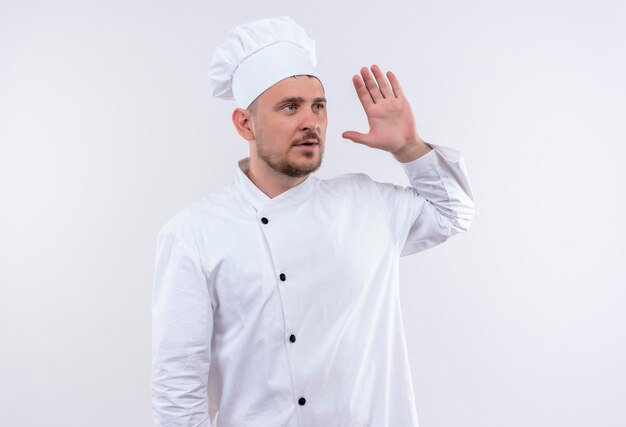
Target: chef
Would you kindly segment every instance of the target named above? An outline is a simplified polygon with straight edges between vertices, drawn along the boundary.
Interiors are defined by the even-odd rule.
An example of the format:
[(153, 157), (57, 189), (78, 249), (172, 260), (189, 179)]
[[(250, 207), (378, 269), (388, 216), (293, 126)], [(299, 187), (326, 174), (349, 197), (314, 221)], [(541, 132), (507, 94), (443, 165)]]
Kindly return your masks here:
[(464, 164), (459, 151), (423, 141), (417, 133), (413, 113), (395, 75), (376, 66), (361, 69), (352, 81), (371, 128), (367, 134), (347, 130), (343, 138), (391, 153), (410, 181), (410, 187), (376, 182), (364, 174), (345, 174), (328, 180), (312, 176), (322, 162), (327, 125), (327, 103), (324, 88), (317, 72), (314, 41), (289, 17), (258, 20), (235, 28), (216, 50), (209, 68), (210, 87), (215, 97), (235, 100), (232, 122), (237, 132), (249, 145), (250, 155), (236, 164), (233, 183), (175, 214), (158, 234), (152, 306), (153, 323), (152, 404), (156, 427), (412, 427), (418, 424), (402, 317), (399, 287), (399, 257), (426, 250), (469, 228), (474, 212), (472, 193)]

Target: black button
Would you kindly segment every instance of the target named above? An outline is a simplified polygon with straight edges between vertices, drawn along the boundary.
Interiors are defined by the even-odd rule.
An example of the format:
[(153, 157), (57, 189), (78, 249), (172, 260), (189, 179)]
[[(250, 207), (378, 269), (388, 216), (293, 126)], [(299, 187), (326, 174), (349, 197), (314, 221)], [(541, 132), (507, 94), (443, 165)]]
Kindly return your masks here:
[(267, 218), (263, 217), (262, 216), (261, 221), (264, 224), (266, 224), (270, 221)]
[(289, 339), (292, 343), (296, 341), (296, 339), (295, 335), (291, 334), (289, 338)]
[(301, 405), (305, 405), (306, 401), (307, 400), (303, 397), (300, 397), (298, 401), (299, 404)]
[(286, 275), (283, 273), (281, 273), (280, 276), (279, 275), (281, 281), (285, 281), (286, 279)]

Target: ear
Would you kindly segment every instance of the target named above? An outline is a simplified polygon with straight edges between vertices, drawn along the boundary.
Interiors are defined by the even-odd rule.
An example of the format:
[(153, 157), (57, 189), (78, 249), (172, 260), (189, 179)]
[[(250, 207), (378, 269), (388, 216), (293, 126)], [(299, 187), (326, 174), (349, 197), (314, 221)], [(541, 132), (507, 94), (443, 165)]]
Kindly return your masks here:
[(251, 120), (252, 120), (250, 111), (245, 109), (240, 108), (236, 108), (232, 114), (232, 121), (237, 131), (241, 137), (248, 141), (254, 140), (254, 134)]

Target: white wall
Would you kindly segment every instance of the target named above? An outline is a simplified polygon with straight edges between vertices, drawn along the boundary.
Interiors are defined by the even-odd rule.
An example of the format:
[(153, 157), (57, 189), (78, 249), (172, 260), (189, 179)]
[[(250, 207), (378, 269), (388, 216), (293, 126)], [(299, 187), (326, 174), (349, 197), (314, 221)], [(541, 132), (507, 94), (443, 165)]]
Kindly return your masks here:
[(99, 427), (150, 427), (150, 303), (156, 233), (172, 214), (232, 180), (236, 161), (247, 153), (228, 120), (233, 104), (210, 98), (205, 74), (213, 50), (233, 25), (264, 17), (289, 14), (317, 40), (319, 67), (325, 77), (330, 117), (326, 155), (319, 177), (360, 170), (381, 181), (408, 182), (391, 156), (340, 139), (343, 130), (365, 130), (366, 121), (349, 80), (360, 66), (376, 63), (397, 73), (412, 103), (421, 135), (427, 141), (462, 150), (472, 181), (478, 211), (471, 231), (429, 251), (403, 259), (401, 293), (421, 427), (623, 427), (626, 423), (626, 353), (625, 204), (626, 106), (626, 9), (623, 1), (491, 0), (481, 1), (285, 2), (139, 1), (0, 1), (0, 417), (2, 426)]

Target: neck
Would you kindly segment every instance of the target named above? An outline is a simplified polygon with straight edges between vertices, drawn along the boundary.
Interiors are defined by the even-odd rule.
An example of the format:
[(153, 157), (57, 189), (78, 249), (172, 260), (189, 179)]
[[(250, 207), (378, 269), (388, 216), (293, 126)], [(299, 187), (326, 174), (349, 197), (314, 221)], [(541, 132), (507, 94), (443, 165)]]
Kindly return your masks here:
[(241, 169), (256, 186), (265, 194), (269, 197), (273, 198), (298, 185), (304, 181), (308, 175), (300, 177), (292, 177), (278, 172), (271, 168), (263, 161), (255, 157), (251, 157), (241, 164)]

